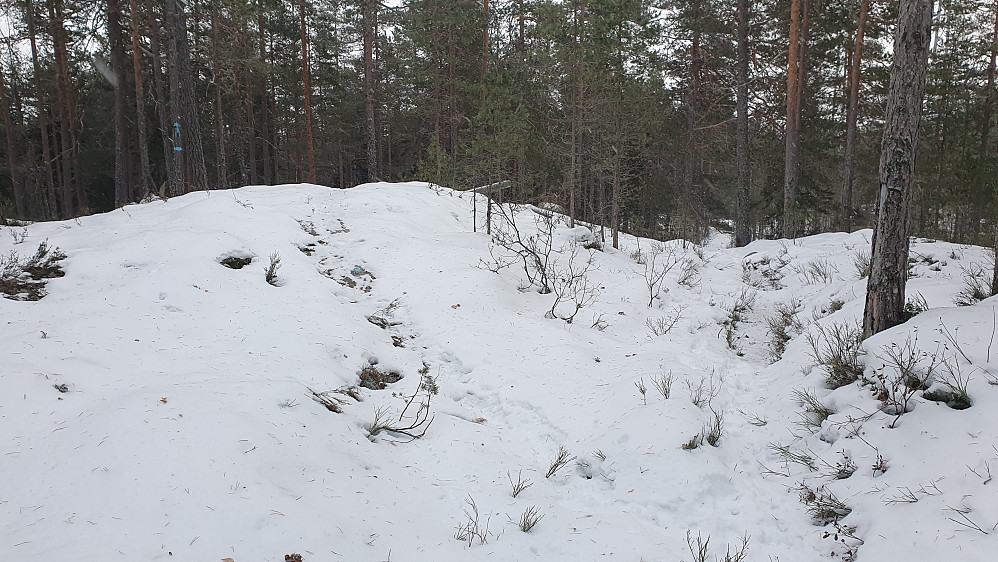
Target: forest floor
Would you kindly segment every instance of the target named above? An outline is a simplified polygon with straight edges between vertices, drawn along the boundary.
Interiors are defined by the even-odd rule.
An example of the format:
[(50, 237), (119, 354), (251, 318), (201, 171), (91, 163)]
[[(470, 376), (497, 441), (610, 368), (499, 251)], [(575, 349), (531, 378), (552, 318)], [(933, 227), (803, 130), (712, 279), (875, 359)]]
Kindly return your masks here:
[[(37, 302), (0, 297), (0, 560), (103, 560), (278, 561), (295, 552), (307, 561), (573, 560), (683, 561), (738, 559), (749, 561), (991, 561), (998, 542), (998, 366), (994, 298), (957, 308), (968, 275), (989, 273), (991, 254), (983, 248), (915, 239), (907, 292), (917, 316), (860, 344), (855, 331), (864, 307), (865, 285), (855, 265), (869, 249), (869, 231), (760, 242), (736, 249), (719, 232), (704, 246), (621, 237), (620, 249), (586, 250), (592, 236), (526, 206), (514, 214), (521, 233), (552, 244), (552, 294), (528, 288), (523, 264), (483, 232), (480, 195), (478, 232), (472, 232), (472, 194), (416, 183), (367, 185), (344, 191), (305, 185), (199, 192), (69, 221), (0, 228), (7, 276), (18, 277), (41, 242), (65, 255)], [(574, 299), (592, 300), (568, 323), (550, 314), (557, 293), (564, 295), (553, 315), (570, 316)]]

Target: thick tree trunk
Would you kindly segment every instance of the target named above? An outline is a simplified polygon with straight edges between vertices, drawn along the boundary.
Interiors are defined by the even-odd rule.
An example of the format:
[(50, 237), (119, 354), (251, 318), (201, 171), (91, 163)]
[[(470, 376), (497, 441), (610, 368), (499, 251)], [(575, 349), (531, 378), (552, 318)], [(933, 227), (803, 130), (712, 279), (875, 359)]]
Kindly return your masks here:
[(931, 40), (932, 0), (911, 0), (900, 4), (889, 90), (880, 165), (878, 210), (872, 245), (871, 270), (868, 283), (862, 333), (867, 337), (903, 322), (909, 241), (909, 208), (914, 181), (918, 129), (924, 95), (929, 44)]
[(0, 110), (3, 114), (3, 121), (6, 142), (8, 167), (11, 180), (14, 199), (16, 217), (22, 219), (27, 219), (25, 196), (16, 165), (15, 148), (16, 144), (13, 126), (10, 114), (11, 106), (5, 83), (4, 72), (0, 67)]
[[(996, 93), (995, 89), (996, 67), (996, 58), (998, 58), (998, 0), (996, 0), (994, 10), (994, 25), (987, 76), (987, 89), (984, 108), (984, 114), (982, 118), (982, 126), (981, 143), (979, 151), (979, 165), (984, 165), (990, 151), (990, 134), (992, 126), (992, 116)], [(994, 228), (994, 243), (993, 247), (994, 257), (993, 275), (991, 289), (992, 295), (998, 294), (998, 220)]]
[[(156, 26), (152, 5), (153, 0), (145, 0), (144, 5), (147, 17), (147, 28), (149, 34), (153, 65), (152, 69), (154, 93), (156, 101), (156, 110), (159, 122), (166, 176), (166, 180), (157, 191), (161, 197), (165, 197), (168, 193), (172, 194), (173, 184), (176, 177), (171, 137), (171, 129), (168, 106), (163, 81), (163, 69), (160, 45), (160, 32), (159, 27), (165, 27), (165, 20), (161, 26)], [(169, 191), (166, 186), (170, 186)]]
[(129, 170), (130, 152), (128, 138), (128, 125), (126, 109), (127, 102), (125, 93), (127, 85), (125, 77), (125, 58), (124, 41), (119, 0), (107, 0), (107, 9), (109, 41), (111, 48), (111, 64), (114, 77), (115, 135), (115, 207), (121, 207), (133, 201), (133, 196)]
[(861, 0), (854, 52), (849, 74), (845, 148), (843, 182), (840, 213), (839, 228), (847, 232), (852, 231), (853, 205), (853, 187), (855, 170), (858, 112), (859, 88), (861, 77), (861, 66), (864, 47), (864, 39), (865, 27), (870, 4), (870, 0)]
[(190, 49), (184, 4), (183, 0), (167, 0), (166, 9), (167, 30), (169, 37), (170, 84), (171, 95), (170, 103), (174, 141), (173, 145), (178, 182), (173, 185), (175, 195), (200, 190), (205, 190), (209, 187), (202, 143), (200, 124), (197, 117)]
[(45, 196), (45, 208), (48, 214), (47, 218), (56, 218), (58, 214), (56, 203), (56, 193), (55, 180), (52, 165), (52, 156), (49, 138), (47, 111), (45, 105), (45, 99), (41, 83), (41, 67), (39, 59), (34, 18), (34, 6), (29, 3), (27, 7), (26, 14), (34, 74), (33, 72), (34, 85), (36, 93), (39, 125), (42, 149), (42, 164), (47, 182)]
[[(254, 185), (258, 183), (257, 169), (256, 138), (255, 111), (253, 96), (253, 82), (251, 73), (247, 70), (245, 78), (245, 90), (247, 141), (250, 183)], [(313, 177), (312, 182), (315, 183), (314, 179), (315, 171), (312, 172)]]
[[(58, 139), (61, 144), (61, 149), (57, 157), (60, 172), (62, 216), (67, 217), (72, 216), (76, 207), (86, 207), (85, 197), (81, 197), (83, 190), (77, 193), (74, 180), (75, 157), (77, 146), (75, 135), (75, 117), (73, 107), (72, 84), (69, 73), (67, 38), (61, 0), (49, 0), (47, 4), (56, 65), (58, 101), (58, 127), (53, 127), (53, 134), (58, 130)], [(74, 198), (80, 204), (74, 207)]]
[[(786, 115), (783, 232), (784, 238), (794, 238), (797, 234), (797, 202), (799, 178), (800, 106), (801, 100), (799, 96), (800, 84), (804, 78), (802, 74), (801, 37), (801, 0), (792, 0), (789, 36)], [(806, 13), (806, 4), (803, 9)]]
[(751, 179), (749, 156), (748, 107), (749, 50), (748, 45), (750, 0), (738, 0), (737, 12), (738, 24), (738, 46), (736, 109), (737, 113), (736, 134), (737, 179), (738, 189), (737, 195), (735, 245), (739, 247), (746, 245), (751, 241), (751, 230), (748, 217)]
[(316, 175), (314, 159), (314, 152), (312, 122), (311, 91), (310, 81), (309, 58), (309, 47), (306, 17), (306, 0), (300, 0), (300, 19), (302, 52), (305, 120), (305, 129), (307, 149), (308, 167), (308, 175), (310, 183), (316, 183)]
[(363, 55), (364, 73), (363, 82), (365, 101), (365, 131), (367, 154), (367, 161), (368, 181), (378, 181), (379, 173), (377, 143), (377, 135), (375, 119), (374, 59), (375, 23), (377, 15), (377, 2), (373, 0), (364, 0), (363, 11)]
[(212, 31), (212, 66), (213, 84), (215, 92), (216, 116), (217, 123), (216, 144), (217, 188), (222, 189), (228, 189), (228, 173), (227, 152), (225, 142), (225, 125), (223, 105), (219, 48), (220, 44), (219, 33), (220, 22), (218, 16), (218, 8), (216, 3), (212, 8), (210, 16)]
[(140, 174), (138, 187), (141, 191), (140, 196), (144, 197), (151, 193), (154, 189), (149, 158), (144, 93), (141, 62), (141, 55), (139, 14), (136, 0), (130, 0), (130, 12), (131, 34), (133, 57), (133, 68), (135, 87), (136, 109), (136, 126), (138, 137), (138, 146), (140, 158)]
[[(267, 98), (267, 78), (268, 72), (264, 70), (261, 74), (259, 84), (260, 88), (259, 92), (261, 103), (260, 133), (262, 149), (263, 169), (263, 183), (270, 185), (273, 181), (271, 158), (270, 141), (268, 133), (271, 120)], [(257, 18), (258, 24), (260, 60), (262, 68), (267, 69), (266, 39), (262, 0), (258, 0), (257, 9)]]

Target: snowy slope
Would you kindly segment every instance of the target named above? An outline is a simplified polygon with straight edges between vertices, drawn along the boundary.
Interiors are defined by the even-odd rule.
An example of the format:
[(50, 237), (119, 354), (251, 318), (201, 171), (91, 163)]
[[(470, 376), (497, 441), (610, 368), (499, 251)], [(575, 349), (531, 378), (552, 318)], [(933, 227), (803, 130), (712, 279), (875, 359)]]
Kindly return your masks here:
[[(0, 301), (0, 559), (273, 561), (297, 552), (306, 560), (693, 560), (686, 536), (710, 538), (711, 559), (748, 537), (747, 560), (989, 560), (998, 544), (998, 486), (988, 475), (998, 458), (998, 347), (991, 351), (994, 298), (971, 307), (952, 308), (964, 266), (987, 259), (981, 248), (918, 240), (909, 295), (921, 294), (931, 309), (866, 343), (867, 377), (874, 381), (891, 342), (901, 345), (918, 331), (917, 345), (969, 373), (972, 408), (958, 411), (914, 393), (902, 417), (887, 414), (868, 384), (829, 390), (809, 353), (808, 334), (855, 323), (862, 314), (865, 285), (852, 267), (855, 253), (869, 247), (869, 232), (822, 235), (795, 241), (761, 241), (733, 250), (720, 234), (705, 249), (675, 241), (663, 246), (677, 262), (651, 308), (644, 271), (653, 243), (622, 236), (622, 249), (595, 252), (589, 278), (600, 295), (570, 323), (545, 317), (554, 296), (525, 289), (522, 267), (490, 272), (490, 238), (472, 229), (471, 195), (424, 184), (373, 184), (342, 191), (307, 185), (242, 188), (155, 201), (73, 221), (35, 224), (0, 235), (0, 253), (30, 254), (44, 240), (66, 252), (65, 277), (49, 282), (47, 296), (38, 302)], [(389, 432), (368, 435), (377, 411), (394, 422), (419, 390), (424, 364), (440, 390), (430, 399), (428, 428), (420, 440)], [(856, 538), (835, 535), (835, 524), (816, 526), (801, 499), (802, 486), (836, 497), (853, 510), (837, 524)], [(783, 359), (772, 364), (766, 318), (796, 297), (802, 304)], [(372, 364), (404, 375), (386, 389), (324, 394), (339, 401), (340, 414), (329, 411), (311, 396), (357, 385), (360, 369)], [(802, 427), (799, 390), (806, 390), (835, 412), (818, 427)], [(715, 417), (724, 417), (719, 446), (682, 447)], [(473, 500), (486, 541), (454, 538), (471, 511)], [(575, 459), (549, 478), (544, 477), (561, 446)], [(671, 374), (675, 380), (669, 400), (653, 389), (652, 379)], [(543, 517), (528, 534), (515, 524), (530, 507)], [(264, 271), (275, 251), (281, 258), (276, 286), (266, 283)], [(813, 458), (814, 469), (788, 460), (773, 445)], [(739, 299), (751, 301), (731, 331), (724, 324)], [(224, 268), (219, 261), (231, 256), (255, 258), (243, 269)], [(522, 208), (517, 223), (530, 232), (538, 214)], [(847, 479), (831, 474), (846, 458), (857, 467)], [(651, 327), (678, 316), (669, 334), (654, 336)], [(579, 233), (558, 224), (555, 239), (560, 244)], [(691, 396), (700, 384), (711, 403), (694, 405)], [(510, 478), (532, 484), (513, 499)]]

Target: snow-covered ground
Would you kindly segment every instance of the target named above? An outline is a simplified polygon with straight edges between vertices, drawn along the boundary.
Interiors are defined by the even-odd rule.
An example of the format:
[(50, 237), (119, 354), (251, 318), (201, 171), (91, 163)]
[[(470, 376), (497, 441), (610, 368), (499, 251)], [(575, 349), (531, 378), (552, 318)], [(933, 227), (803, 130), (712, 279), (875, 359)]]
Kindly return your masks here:
[[(555, 296), (528, 289), (522, 264), (491, 272), (509, 254), (472, 226), (472, 195), (423, 184), (371, 184), (344, 191), (303, 185), (202, 192), (67, 221), (0, 229), (0, 255), (30, 256), (43, 240), (65, 252), (65, 277), (51, 280), (40, 302), (0, 299), (0, 560), (106, 560), (275, 561), (296, 552), (306, 561), (571, 560), (693, 561), (689, 540), (709, 540), (707, 561), (736, 551), (747, 537), (746, 560), (791, 562), (827, 560), (986, 561), (998, 548), (998, 408), (998, 345), (993, 345), (997, 299), (955, 308), (964, 270), (991, 257), (981, 248), (917, 240), (908, 297), (922, 296), (930, 309), (864, 343), (865, 380), (830, 390), (808, 339), (822, 351), (827, 337), (845, 333), (861, 319), (865, 286), (852, 261), (869, 247), (869, 230), (730, 248), (720, 233), (705, 247), (621, 237), (621, 250), (595, 251), (583, 296), (599, 296), (569, 322), (547, 316)], [(935, 390), (951, 390), (941, 380), (963, 378), (973, 406), (959, 411), (900, 385), (877, 392), (907, 364)], [(769, 321), (800, 301), (782, 360), (774, 363)], [(587, 238), (559, 223), (553, 233), (555, 269), (565, 274), (572, 241)], [(360, 370), (371, 365), (403, 376), (383, 390), (358, 387)], [(656, 298), (645, 280), (653, 268), (674, 262)], [(523, 208), (516, 218), (525, 235), (534, 231), (538, 210)], [(723, 421), (716, 447), (695, 437), (719, 418)], [(827, 419), (799, 404), (805, 393), (833, 412)], [(376, 417), (422, 438), (386, 430), (370, 435)], [(274, 285), (264, 273), (274, 251), (281, 257)], [(541, 518), (528, 533), (518, 525), (528, 509)], [(562, 446), (571, 461), (546, 478)], [(220, 265), (228, 257), (254, 258), (240, 270)], [(674, 378), (668, 400), (654, 386)], [(563, 317), (575, 309), (568, 298), (554, 311)], [(579, 246), (573, 268), (583, 264), (590, 252)], [(315, 400), (313, 391), (332, 402), (335, 413)], [(517, 480), (530, 484), (513, 498)]]

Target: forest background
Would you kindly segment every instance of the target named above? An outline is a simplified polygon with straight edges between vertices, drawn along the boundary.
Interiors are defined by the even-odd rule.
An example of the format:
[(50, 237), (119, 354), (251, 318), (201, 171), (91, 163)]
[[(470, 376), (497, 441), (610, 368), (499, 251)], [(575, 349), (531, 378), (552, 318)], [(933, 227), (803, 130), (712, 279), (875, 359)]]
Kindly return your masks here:
[[(503, 200), (554, 203), (610, 239), (620, 229), (642, 236), (702, 241), (712, 227), (736, 230), (736, 241), (871, 227), (898, 2), (863, 0), (474, 0), (407, 0), (396, 6), (367, 0), (2, 0), (5, 18), (0, 56), (0, 110), (4, 135), (0, 173), (0, 219), (47, 220), (106, 211), (151, 195), (172, 196), (195, 190), (303, 182), (344, 188), (370, 181), (422, 180), (461, 189), (507, 182)], [(912, 235), (991, 246), (998, 217), (998, 165), (993, 130), (998, 39), (998, 0), (939, 0), (935, 6), (911, 216)]]

